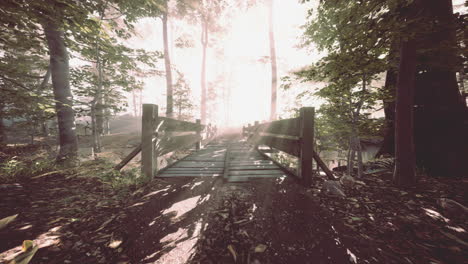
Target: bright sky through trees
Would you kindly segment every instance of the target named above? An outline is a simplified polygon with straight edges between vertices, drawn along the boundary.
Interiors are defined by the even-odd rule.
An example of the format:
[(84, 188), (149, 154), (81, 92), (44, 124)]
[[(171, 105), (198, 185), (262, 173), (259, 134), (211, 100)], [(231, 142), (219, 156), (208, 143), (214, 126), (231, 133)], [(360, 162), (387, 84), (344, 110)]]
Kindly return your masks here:
[[(207, 71), (207, 83), (214, 82), (221, 78), (222, 82), (217, 84), (218, 93), (222, 95), (222, 87), (230, 90), (229, 106), (223, 106), (221, 111), (229, 110), (229, 125), (239, 125), (258, 120), (267, 120), (269, 115), (271, 72), (268, 59), (269, 54), (267, 9), (263, 4), (259, 4), (246, 11), (235, 13), (230, 19), (221, 23), (229, 26), (224, 34), (213, 34), (212, 44), (208, 50)], [(289, 72), (311, 63), (318, 55), (296, 47), (300, 42), (301, 30), (300, 26), (305, 23), (307, 8), (296, 1), (275, 1), (274, 12), (274, 27), (276, 38), (279, 77), (285, 76)], [(200, 30), (198, 25), (190, 25), (185, 21), (179, 21), (172, 19), (170, 38), (172, 42), (182, 35), (187, 37), (194, 47), (182, 49), (178, 48), (172, 49), (172, 65), (184, 74), (193, 90), (194, 103), (199, 107), (200, 89), (200, 78), (201, 48), (199, 41)], [(130, 40), (132, 47), (142, 48), (153, 51), (162, 50), (162, 34), (161, 19), (142, 19), (136, 27), (141, 37)], [(146, 78), (143, 99), (143, 103), (155, 103), (164, 107), (165, 103), (165, 78), (161, 77)], [(284, 94), (280, 90), (278, 100), (280, 117), (286, 101)], [(222, 124), (226, 121), (225, 114), (221, 113), (217, 123)], [(163, 70), (163, 64), (159, 64), (159, 69)]]

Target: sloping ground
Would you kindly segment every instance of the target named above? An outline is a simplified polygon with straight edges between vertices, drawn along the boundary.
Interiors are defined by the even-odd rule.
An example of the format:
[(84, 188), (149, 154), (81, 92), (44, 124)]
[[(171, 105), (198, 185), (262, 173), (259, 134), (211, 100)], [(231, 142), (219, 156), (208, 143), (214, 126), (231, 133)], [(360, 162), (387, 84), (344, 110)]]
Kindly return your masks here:
[(32, 238), (41, 247), (30, 263), (326, 263), (466, 263), (468, 244), (466, 216), (445, 212), (435, 203), (439, 197), (446, 197), (467, 205), (467, 179), (441, 179), (421, 178), (418, 186), (409, 190), (401, 190), (394, 187), (390, 180), (391, 173), (384, 171), (367, 175), (352, 187), (345, 188), (346, 198), (331, 197), (321, 191), (324, 179), (317, 177), (313, 188), (307, 189), (297, 184), (293, 178), (268, 178), (239, 183), (224, 183), (222, 177), (202, 177), (196, 178), (178, 177), (154, 180), (143, 187), (126, 193), (117, 193), (95, 175), (102, 173), (103, 168), (99, 162), (89, 162), (82, 167), (48, 174), (39, 178), (34, 178), (17, 185), (2, 186), (0, 193), (0, 218), (17, 213), (21, 214), (8, 228), (0, 231), (0, 263), (20, 252), (21, 241)]
[(350, 247), (351, 251), (355, 253), (359, 260), (364, 260), (370, 263), (427, 263), (436, 264), (451, 263), (455, 264), (466, 263), (468, 256), (468, 212), (460, 208), (443, 208), (439, 202), (441, 198), (447, 198), (465, 205), (468, 204), (468, 179), (430, 178), (421, 176), (417, 185), (409, 189), (402, 190), (395, 187), (391, 181), (392, 173), (386, 170), (368, 174), (351, 187), (345, 188), (346, 198), (334, 198), (323, 194), (320, 189), (322, 180), (317, 181), (315, 186), (310, 191), (311, 195), (325, 208), (332, 214), (329, 223), (334, 226), (338, 233), (342, 234), (342, 242)]

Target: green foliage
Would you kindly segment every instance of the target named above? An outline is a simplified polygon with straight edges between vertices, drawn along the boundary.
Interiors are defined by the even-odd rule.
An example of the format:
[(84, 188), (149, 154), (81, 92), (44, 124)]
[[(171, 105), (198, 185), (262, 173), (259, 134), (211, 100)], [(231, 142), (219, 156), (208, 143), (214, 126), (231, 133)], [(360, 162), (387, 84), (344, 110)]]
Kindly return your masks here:
[(102, 82), (103, 93), (97, 96), (106, 99), (106, 104), (100, 107), (118, 111), (122, 109), (122, 92), (141, 88), (142, 84), (134, 76), (143, 73), (138, 69), (155, 67), (154, 63), (160, 54), (131, 49), (122, 44), (122, 40), (127, 39), (133, 35), (134, 31), (133, 23), (140, 17), (160, 15), (163, 1), (143, 0), (116, 0), (68, 1), (50, 0), (26, 1), (5, 0), (0, 2), (0, 24), (3, 29), (0, 34), (0, 90), (6, 99), (0, 103), (0, 117), (9, 119), (13, 118), (25, 120), (24, 124), (32, 131), (37, 125), (55, 117), (53, 96), (49, 80), (44, 77), (48, 67), (47, 47), (43, 33), (42, 25), (51, 21), (60, 25), (65, 34), (67, 46), (71, 51), (71, 56), (89, 63), (73, 70), (71, 82), (75, 92), (82, 99), (80, 108), (92, 101), (96, 94), (97, 82), (95, 64), (103, 66), (102, 75), (107, 76)]
[(124, 171), (118, 171), (111, 169), (102, 175), (101, 178), (105, 183), (110, 184), (113, 189), (121, 191), (136, 188), (140, 186), (145, 183), (144, 177), (141, 174), (139, 169), (135, 169)]
[(379, 78), (381, 73), (386, 71), (391, 66), (387, 58), (391, 42), (401, 35), (401, 23), (393, 11), (403, 4), (398, 1), (321, 1), (316, 11), (309, 10), (309, 20), (305, 26), (305, 31), (303, 37), (303, 46), (313, 46), (328, 53), (321, 60), (307, 68), (296, 73), (296, 77), (304, 81), (319, 81), (327, 84), (313, 94), (323, 99), (327, 102), (320, 107), (317, 120), (319, 148), (327, 149), (332, 148), (347, 149), (351, 137), (367, 135), (369, 133), (375, 134), (380, 132), (380, 125), (374, 120), (369, 118), (369, 113), (373, 111), (377, 100), (383, 97), (383, 87), (371, 87)]
[(33, 160), (19, 158), (18, 156), (14, 156), (0, 163), (0, 183), (10, 183), (27, 180), (28, 178), (44, 173), (55, 170), (57, 167), (53, 159), (48, 158), (44, 157), (40, 157)]

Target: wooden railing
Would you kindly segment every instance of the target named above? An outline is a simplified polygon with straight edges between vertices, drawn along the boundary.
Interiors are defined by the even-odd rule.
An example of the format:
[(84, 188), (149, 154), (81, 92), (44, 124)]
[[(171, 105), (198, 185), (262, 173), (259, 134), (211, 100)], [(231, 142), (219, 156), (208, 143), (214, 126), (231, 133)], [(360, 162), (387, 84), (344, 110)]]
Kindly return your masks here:
[(301, 107), (299, 117), (295, 118), (279, 120), (261, 124), (257, 121), (253, 125), (244, 126), (242, 132), (249, 142), (258, 147), (258, 145), (266, 145), (284, 152), (299, 158), (298, 167), (298, 176), (303, 183), (308, 186), (311, 184), (313, 175), (312, 160), (315, 159), (318, 165), (330, 179), (334, 179), (333, 173), (328, 168), (324, 162), (320, 158), (314, 150), (314, 119), (315, 111), (313, 107)]
[(119, 170), (123, 167), (141, 151), (142, 173), (146, 178), (151, 178), (158, 173), (158, 167), (157, 158), (161, 156), (176, 150), (194, 145), (196, 150), (200, 150), (202, 138), (201, 133), (204, 127), (198, 118), (195, 123), (173, 119), (165, 117), (159, 116), (158, 110), (158, 106), (153, 104), (143, 104), (142, 119), (142, 125), (141, 144), (135, 149), (114, 168)]

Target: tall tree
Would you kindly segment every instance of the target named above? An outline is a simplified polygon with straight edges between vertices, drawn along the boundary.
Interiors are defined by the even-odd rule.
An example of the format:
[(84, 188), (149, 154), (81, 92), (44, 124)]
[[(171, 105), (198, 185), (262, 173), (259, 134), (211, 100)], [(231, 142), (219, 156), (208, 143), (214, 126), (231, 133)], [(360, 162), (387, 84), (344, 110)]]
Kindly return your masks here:
[(70, 87), (69, 60), (64, 34), (62, 27), (62, 22), (63, 18), (61, 14), (60, 5), (54, 5), (53, 9), (58, 16), (48, 19), (43, 25), (44, 30), (49, 50), (52, 82), (56, 107), (59, 135), (60, 150), (57, 159), (60, 161), (72, 161), (77, 158), (78, 145), (75, 130), (75, 120), (73, 108), (73, 98)]
[(171, 117), (173, 116), (173, 92), (172, 73), (170, 56), (169, 52), (168, 29), (168, 22), (169, 10), (168, 1), (170, 0), (164, 0), (164, 10), (162, 13), (162, 20), (163, 34), (164, 56), (165, 65), (166, 85), (166, 116)]
[(399, 73), (397, 84), (395, 127), (395, 163), (394, 180), (395, 184), (402, 186), (411, 186), (416, 182), (415, 167), (414, 132), (413, 125), (413, 111), (416, 70), (416, 45), (413, 38), (401, 44)]
[(277, 69), (276, 52), (274, 32), (273, 4), (274, 0), (267, 0), (268, 14), (269, 41), (270, 49), (271, 74), (271, 95), (270, 116), (270, 120), (275, 120), (277, 117)]
[(201, 104), (200, 108), (201, 112), (201, 116), (200, 114), (202, 124), (206, 124), (207, 108), (207, 98), (206, 75), (206, 61), (208, 44), (209, 40), (208, 36), (209, 28), (208, 28), (211, 18), (209, 12), (203, 12), (201, 18), (201, 29), (202, 27), (201, 34), (202, 53), (201, 72)]
[(230, 4), (225, 0), (191, 0), (193, 1), (179, 2), (181, 13), (188, 12), (191, 18), (199, 23), (201, 27), (200, 42), (202, 46), (201, 75), (200, 81), (201, 91), (200, 116), (202, 124), (207, 122), (207, 82), (206, 78), (207, 52), (212, 40), (209, 36), (213, 33), (218, 33), (223, 31), (221, 17), (225, 15), (226, 7)]

